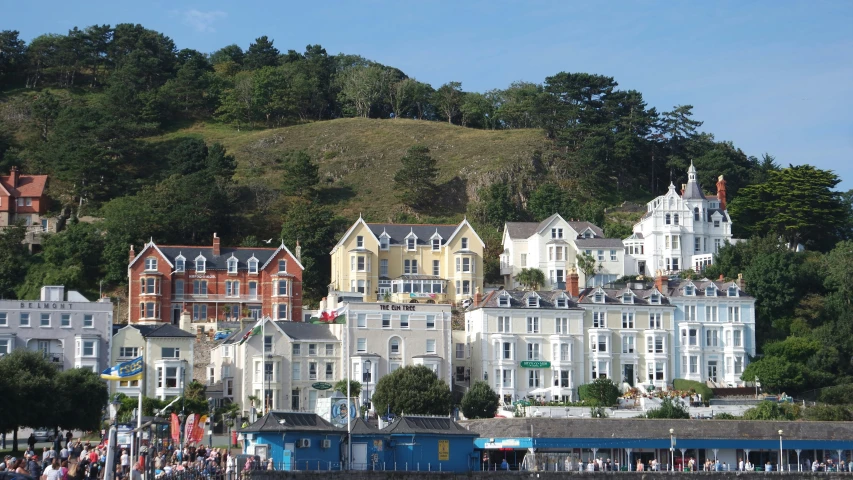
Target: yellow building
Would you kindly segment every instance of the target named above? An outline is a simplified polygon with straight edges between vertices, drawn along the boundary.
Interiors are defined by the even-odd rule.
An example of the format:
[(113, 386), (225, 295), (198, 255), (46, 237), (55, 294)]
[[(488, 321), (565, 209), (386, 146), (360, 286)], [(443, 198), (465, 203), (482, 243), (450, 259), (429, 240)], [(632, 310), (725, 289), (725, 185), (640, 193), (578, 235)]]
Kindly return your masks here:
[(445, 225), (381, 224), (367, 223), (360, 217), (347, 231), (332, 250), (331, 290), (363, 293), (365, 302), (386, 301), (401, 303), (459, 303), (474, 296), (483, 286), (483, 259), (484, 243), (466, 219), (457, 225)]

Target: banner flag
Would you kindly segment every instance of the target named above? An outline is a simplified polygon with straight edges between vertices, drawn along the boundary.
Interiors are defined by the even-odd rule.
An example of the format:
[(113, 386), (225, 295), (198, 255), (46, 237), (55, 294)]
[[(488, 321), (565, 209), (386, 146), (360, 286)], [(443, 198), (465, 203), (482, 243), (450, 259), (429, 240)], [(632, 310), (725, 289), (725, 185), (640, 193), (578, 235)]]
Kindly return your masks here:
[(143, 375), (143, 357), (141, 356), (106, 369), (101, 373), (101, 378), (107, 380), (141, 380)]
[(195, 426), (193, 434), (192, 443), (200, 444), (202, 442), (204, 435), (205, 425), (207, 421), (208, 417), (207, 415), (203, 415), (198, 421)]
[(171, 413), (171, 437), (174, 444), (179, 443), (180, 439), (180, 422), (179, 418), (176, 413)]
[(194, 430), (197, 418), (197, 414), (191, 414), (187, 417), (184, 429), (184, 443), (188, 444), (191, 443), (192, 437)]

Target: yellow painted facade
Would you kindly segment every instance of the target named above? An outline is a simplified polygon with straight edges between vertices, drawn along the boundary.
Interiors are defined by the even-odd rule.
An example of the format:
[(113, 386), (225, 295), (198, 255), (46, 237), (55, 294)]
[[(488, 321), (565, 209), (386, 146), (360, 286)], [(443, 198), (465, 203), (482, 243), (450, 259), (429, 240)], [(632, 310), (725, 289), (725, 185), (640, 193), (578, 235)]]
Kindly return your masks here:
[(364, 300), (369, 302), (384, 301), (403, 303), (458, 303), (483, 289), (483, 256), (484, 244), (467, 220), (457, 225), (426, 225), (368, 224), (360, 218), (344, 235), (332, 251), (331, 290), (365, 293)]

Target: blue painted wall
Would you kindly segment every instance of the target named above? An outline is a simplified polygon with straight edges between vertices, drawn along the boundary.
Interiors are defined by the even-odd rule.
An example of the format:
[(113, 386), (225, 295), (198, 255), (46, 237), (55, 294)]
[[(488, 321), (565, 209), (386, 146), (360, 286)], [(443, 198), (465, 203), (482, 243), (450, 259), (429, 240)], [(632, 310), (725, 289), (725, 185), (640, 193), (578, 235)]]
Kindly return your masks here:
[[(280, 433), (262, 432), (255, 434), (255, 439), (252, 443), (269, 445), (270, 456), (278, 469), (284, 460), (284, 445), (290, 443), (296, 444), (299, 439), (309, 438), (312, 444), (307, 448), (294, 448), (292, 452), (293, 470), (318, 470), (318, 460), (319, 462), (319, 470), (340, 469), (341, 458), (340, 454), (342, 435), (333, 433), (327, 434), (312, 432), (288, 432), (284, 434)], [(321, 447), (324, 439), (331, 440), (331, 447), (326, 449)]]
[[(392, 458), (385, 457), (391, 462), (396, 462), (398, 466), (409, 463), (409, 470), (425, 470), (429, 468), (434, 471), (444, 471), (463, 472), (471, 470), (472, 461), (471, 457), (474, 451), (474, 439), (469, 436), (445, 435), (422, 435), (393, 435), (391, 440), (394, 446), (388, 451)], [(449, 440), (449, 459), (445, 461), (439, 461), (439, 440)]]

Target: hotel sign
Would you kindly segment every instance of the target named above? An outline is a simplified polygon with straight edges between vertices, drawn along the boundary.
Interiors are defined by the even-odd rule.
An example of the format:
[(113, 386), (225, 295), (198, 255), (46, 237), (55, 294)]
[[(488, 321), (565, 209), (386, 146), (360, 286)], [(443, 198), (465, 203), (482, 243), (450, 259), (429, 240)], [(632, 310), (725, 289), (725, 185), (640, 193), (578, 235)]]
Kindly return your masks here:
[(551, 368), (551, 362), (549, 361), (521, 361), (521, 368)]

